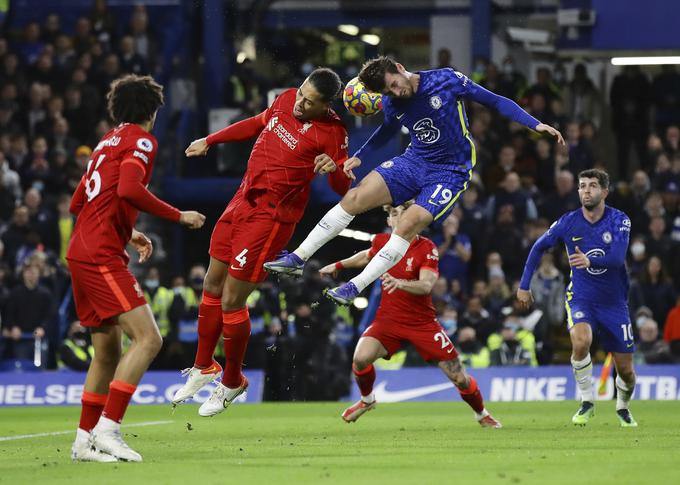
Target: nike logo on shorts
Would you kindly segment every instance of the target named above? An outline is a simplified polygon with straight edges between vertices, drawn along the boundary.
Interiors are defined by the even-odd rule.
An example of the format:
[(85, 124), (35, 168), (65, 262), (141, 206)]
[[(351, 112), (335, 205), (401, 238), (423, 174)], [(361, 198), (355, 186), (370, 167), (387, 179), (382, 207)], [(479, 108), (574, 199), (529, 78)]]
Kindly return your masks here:
[(572, 241), (577, 241), (583, 239), (583, 237), (572, 237), (572, 239), (571, 237)]

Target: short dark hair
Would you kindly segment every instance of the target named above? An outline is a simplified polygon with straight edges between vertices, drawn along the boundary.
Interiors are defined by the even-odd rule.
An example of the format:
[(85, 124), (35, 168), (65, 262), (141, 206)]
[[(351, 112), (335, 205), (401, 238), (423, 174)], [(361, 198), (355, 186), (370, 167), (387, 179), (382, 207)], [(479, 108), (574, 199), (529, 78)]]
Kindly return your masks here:
[(601, 188), (609, 190), (610, 180), (609, 175), (604, 170), (598, 169), (588, 169), (581, 171), (578, 175), (578, 179), (585, 178), (593, 178), (597, 179), (599, 184)]
[(379, 93), (382, 93), (385, 89), (385, 73), (398, 73), (397, 64), (393, 59), (385, 56), (380, 56), (380, 57), (372, 59), (364, 63), (358, 76), (360, 80), (368, 90)]
[(130, 74), (115, 80), (111, 84), (107, 97), (107, 108), (110, 116), (114, 123), (133, 123), (137, 124), (149, 121), (157, 110), (164, 104), (163, 87), (150, 76), (141, 76)]
[(321, 96), (323, 101), (328, 102), (334, 100), (339, 94), (342, 88), (342, 83), (338, 74), (331, 69), (327, 68), (317, 68), (309, 74), (308, 79), (314, 86)]

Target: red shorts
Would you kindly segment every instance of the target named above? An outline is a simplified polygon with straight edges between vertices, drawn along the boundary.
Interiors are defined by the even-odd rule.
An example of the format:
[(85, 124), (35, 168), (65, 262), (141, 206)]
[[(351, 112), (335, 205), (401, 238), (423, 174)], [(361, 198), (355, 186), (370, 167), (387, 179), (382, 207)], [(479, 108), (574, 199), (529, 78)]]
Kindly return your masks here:
[(147, 303), (139, 284), (127, 267), (123, 262), (104, 265), (91, 264), (69, 260), (68, 264), (71, 274), (73, 293), (77, 315), (83, 326), (94, 327), (114, 323), (109, 319)]
[(362, 337), (372, 337), (376, 339), (384, 346), (388, 353), (388, 358), (400, 349), (402, 342), (410, 342), (425, 361), (447, 361), (456, 359), (458, 354), (447, 334), (437, 321), (420, 324), (412, 324), (406, 325), (393, 322), (376, 320), (363, 332)]
[(267, 275), (263, 268), (264, 263), (274, 259), (277, 254), (286, 246), (293, 234), (296, 225), (292, 223), (285, 223), (274, 220), (268, 213), (257, 213), (247, 207), (247, 202), (241, 205), (246, 206), (246, 210), (240, 210), (239, 206), (235, 210), (226, 211), (219, 219), (212, 233), (209, 252), (210, 256), (224, 263), (229, 265), (228, 273), (236, 279), (256, 283), (264, 281)]

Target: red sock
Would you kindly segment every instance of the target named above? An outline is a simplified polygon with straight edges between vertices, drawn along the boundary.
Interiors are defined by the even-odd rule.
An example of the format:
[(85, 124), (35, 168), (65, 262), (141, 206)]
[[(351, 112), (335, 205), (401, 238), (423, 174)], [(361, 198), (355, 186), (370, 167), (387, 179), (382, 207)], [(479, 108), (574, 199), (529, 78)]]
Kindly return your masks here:
[(122, 420), (128, 406), (130, 400), (136, 389), (136, 386), (119, 380), (113, 380), (109, 387), (110, 391), (102, 415), (107, 418), (120, 423)]
[(476, 381), (473, 376), (468, 376), (469, 384), (467, 389), (458, 389), (462, 399), (477, 413), (481, 413), (484, 408), (484, 404), (482, 395), (477, 385)]
[(371, 394), (373, 390), (373, 386), (376, 378), (376, 373), (373, 364), (370, 364), (368, 367), (360, 371), (353, 365), (352, 368), (357, 384), (360, 390), (362, 396), (367, 396)]
[(82, 405), (79, 428), (85, 431), (90, 432), (96, 425), (101, 415), (107, 400), (107, 395), (84, 391), (81, 400)]
[(231, 389), (240, 387), (243, 383), (243, 377), (241, 371), (242, 365), (250, 334), (251, 326), (247, 307), (242, 309), (222, 313), (225, 358), (226, 360), (222, 380), (222, 384)]
[(202, 301), (199, 307), (198, 330), (198, 344), (194, 366), (203, 369), (210, 367), (213, 362), (213, 356), (217, 342), (222, 331), (223, 324), (222, 319), (221, 300), (219, 296), (203, 291)]

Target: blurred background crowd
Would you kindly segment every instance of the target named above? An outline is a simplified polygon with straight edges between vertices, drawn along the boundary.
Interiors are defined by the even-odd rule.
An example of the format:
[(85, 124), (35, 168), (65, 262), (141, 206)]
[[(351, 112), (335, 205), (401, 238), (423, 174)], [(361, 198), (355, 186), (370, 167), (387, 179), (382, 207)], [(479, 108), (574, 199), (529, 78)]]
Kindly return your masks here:
[[(626, 212), (633, 222), (627, 262), (631, 278), (630, 311), (637, 342), (638, 363), (680, 362), (680, 74), (673, 66), (617, 69), (603, 76), (601, 65), (580, 57), (532, 56), (509, 47), (502, 57), (477, 56), (458, 63), (456, 47), (422, 41), (415, 32), (408, 34), (430, 54), (424, 56), (407, 50), (388, 28), (361, 41), (334, 29), (283, 28), (270, 21), (262, 27), (243, 27), (246, 18), (264, 19), (268, 1), (244, 9), (241, 2), (216, 2), (229, 14), (222, 30), (206, 21), (202, 29), (224, 36), (227, 47), (217, 92), (205, 90), (216, 79), (210, 76), (211, 59), (199, 27), (178, 32), (177, 26), (201, 21), (212, 1), (200, 8), (186, 2), (168, 2), (175, 7), (110, 6), (102, 0), (72, 3), (69, 18), (44, 6), (30, 12), (11, 2), (2, 15), (0, 49), (0, 358), (3, 368), (86, 368), (92, 352), (88, 336), (75, 317), (64, 256), (75, 219), (68, 213), (70, 197), (99, 138), (112, 127), (105, 113), (105, 96), (110, 82), (125, 73), (150, 74), (165, 85), (167, 98), (155, 132), (161, 144), (153, 190), (184, 207), (206, 211), (213, 223), (239, 183), (252, 143), (235, 144), (215, 150), (204, 160), (183, 160), (182, 151), (190, 140), (264, 109), (278, 89), (296, 86), (317, 65), (333, 66), (346, 82), (356, 74), (363, 60), (380, 53), (393, 55), (411, 70), (456, 67), (486, 88), (515, 100), (535, 117), (562, 130), (568, 145), (559, 147), (480, 105), (466, 104), (478, 156), (474, 180), (443, 227), (427, 235), (440, 247), (440, 277), (432, 293), (440, 320), (470, 367), (497, 365), (533, 366), (567, 362), (570, 350), (563, 299), (570, 272), (562, 247), (544, 256), (531, 284), (536, 304), (528, 311), (520, 311), (513, 298), (530, 245), (562, 214), (579, 207), (575, 176), (583, 169), (599, 166), (613, 175), (607, 203)], [(375, 309), (379, 291), (375, 290), (349, 309), (337, 308), (319, 298), (321, 289), (332, 283), (318, 274), (319, 262), (311, 263), (303, 280), (268, 281), (248, 300), (254, 332), (246, 360), (247, 367), (266, 369), (265, 399), (335, 399), (347, 393), (352, 349)], [(171, 370), (191, 366), (195, 348), (197, 308), (206, 269), (208, 229), (197, 237), (144, 216), (139, 224), (154, 240), (156, 252), (150, 266), (135, 268), (164, 337), (164, 348), (153, 367)], [(324, 265), (368, 246), (365, 235), (386, 230), (383, 212), (377, 210), (359, 218), (354, 228), (318, 254)], [(321, 185), (293, 242), (298, 241), (335, 200)], [(347, 122), (353, 149), (361, 145), (381, 119), (352, 119), (339, 104), (337, 110)], [(408, 347), (381, 366), (393, 368), (420, 363)], [(398, 153), (409, 137), (404, 134), (384, 154), (384, 160)]]

